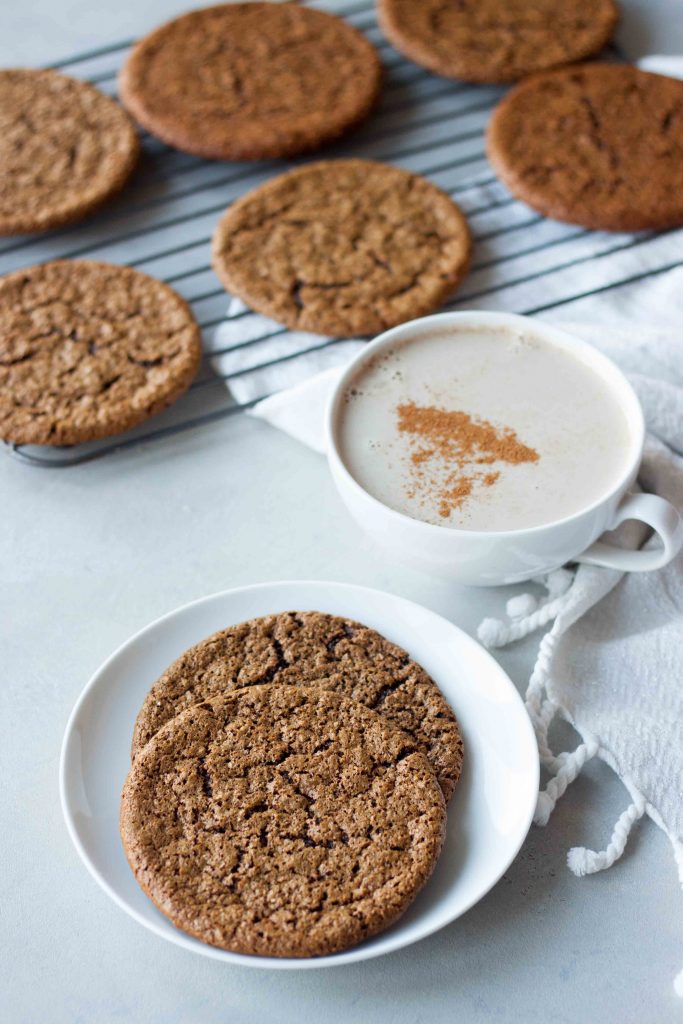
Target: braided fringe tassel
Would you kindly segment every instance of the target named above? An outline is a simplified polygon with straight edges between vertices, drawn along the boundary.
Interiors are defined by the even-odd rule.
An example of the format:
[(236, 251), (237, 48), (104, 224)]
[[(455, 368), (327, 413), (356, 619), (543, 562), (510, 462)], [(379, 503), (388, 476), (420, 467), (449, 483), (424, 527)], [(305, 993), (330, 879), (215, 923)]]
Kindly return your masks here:
[(506, 611), (510, 621), (506, 622), (501, 620), (490, 618), (484, 619), (478, 628), (478, 637), (486, 647), (500, 647), (523, 638), (556, 618), (565, 606), (565, 596), (573, 581), (573, 575), (569, 570), (562, 568), (550, 573), (544, 580), (539, 580), (548, 592), (549, 600), (539, 606), (536, 598), (530, 593), (518, 595), (507, 602)]
[(548, 743), (548, 730), (557, 710), (556, 705), (546, 696), (556, 642), (561, 632), (561, 624), (558, 617), (570, 601), (569, 587), (563, 586), (562, 593), (539, 610), (552, 609), (556, 621), (551, 629), (541, 640), (538, 656), (526, 693), (526, 706), (535, 730), (541, 762), (548, 771), (553, 773), (545, 789), (539, 793), (534, 818), (535, 825), (546, 826), (557, 803), (568, 787), (578, 776), (586, 763), (595, 756), (598, 750), (598, 743), (594, 738), (588, 737), (572, 751), (554, 754)]
[(567, 866), (576, 876), (580, 877), (610, 868), (622, 855), (625, 849), (629, 835), (634, 825), (645, 813), (645, 800), (642, 794), (636, 793), (633, 801), (617, 820), (609, 843), (604, 850), (597, 852), (581, 847), (575, 847), (569, 850), (567, 857)]
[(556, 712), (556, 705), (546, 697), (546, 688), (557, 638), (561, 631), (560, 614), (569, 604), (573, 573), (560, 568), (541, 581), (548, 592), (548, 600), (540, 606), (532, 594), (522, 594), (510, 600), (506, 608), (510, 622), (486, 618), (478, 629), (479, 639), (488, 647), (506, 645), (525, 636), (555, 619), (552, 629), (542, 638), (536, 662), (526, 693), (526, 706), (535, 731), (541, 762), (553, 775), (544, 791), (540, 792), (534, 818), (535, 824), (546, 825), (557, 801), (576, 778), (587, 761), (596, 755), (598, 744), (593, 740), (586, 740), (573, 751), (555, 755), (549, 747), (547, 735), (549, 726)]
[(559, 799), (565, 792), (568, 787), (578, 776), (586, 763), (594, 757), (598, 750), (598, 743), (593, 739), (578, 745), (574, 751), (566, 754), (562, 764), (556, 773), (549, 781), (545, 789), (539, 793), (534, 819), (534, 823), (540, 826), (546, 825)]

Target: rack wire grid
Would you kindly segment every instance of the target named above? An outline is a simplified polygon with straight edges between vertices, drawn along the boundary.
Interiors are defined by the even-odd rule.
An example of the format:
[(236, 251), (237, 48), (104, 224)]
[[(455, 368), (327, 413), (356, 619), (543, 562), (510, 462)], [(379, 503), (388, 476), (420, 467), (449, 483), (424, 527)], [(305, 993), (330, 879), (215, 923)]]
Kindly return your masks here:
[[(444, 308), (489, 308), (528, 314), (540, 313), (683, 265), (683, 259), (671, 260), (672, 246), (656, 246), (666, 232), (619, 235), (589, 231), (546, 219), (512, 198), (494, 176), (485, 156), (484, 130), (502, 88), (473, 86), (439, 78), (405, 60), (381, 37), (371, 0), (344, 3), (323, 0), (315, 5), (347, 18), (376, 45), (385, 66), (385, 81), (381, 101), (373, 116), (347, 139), (325, 149), (325, 157), (360, 156), (390, 162), (431, 178), (460, 204), (469, 219), (475, 241), (471, 274)], [(277, 328), (222, 349), (211, 344), (211, 330), (226, 319), (228, 297), (211, 271), (209, 252), (212, 229), (221, 212), (239, 195), (303, 160), (229, 164), (210, 162), (174, 150), (142, 131), (142, 155), (138, 171), (124, 193), (95, 218), (48, 234), (7, 241), (0, 249), (0, 274), (50, 259), (88, 257), (138, 267), (174, 286), (190, 303), (203, 332), (205, 354), (200, 372), (187, 394), (168, 410), (127, 434), (93, 443), (61, 448), (6, 445), (13, 455), (31, 465), (57, 468), (72, 466), (142, 444), (147, 444), (242, 412), (267, 394), (239, 403), (231, 395), (230, 382), (338, 343), (344, 339), (329, 339), (272, 357), (273, 338), (287, 338), (287, 328)], [(134, 40), (126, 39), (63, 59), (49, 66), (91, 82), (114, 97), (118, 71)], [(211, 356), (226, 356), (240, 349), (240, 369), (224, 374), (212, 369)], [(632, 273), (627, 262), (620, 258), (617, 269), (610, 269), (604, 257), (633, 249)], [(595, 266), (594, 286), (586, 291), (586, 263)], [(539, 301), (529, 308), (529, 282), (537, 283)], [(581, 266), (582, 289), (577, 290), (569, 268)], [(250, 317), (250, 311), (241, 311), (233, 317)], [(521, 287), (527, 305), (515, 293)], [(622, 58), (612, 46), (609, 56)]]

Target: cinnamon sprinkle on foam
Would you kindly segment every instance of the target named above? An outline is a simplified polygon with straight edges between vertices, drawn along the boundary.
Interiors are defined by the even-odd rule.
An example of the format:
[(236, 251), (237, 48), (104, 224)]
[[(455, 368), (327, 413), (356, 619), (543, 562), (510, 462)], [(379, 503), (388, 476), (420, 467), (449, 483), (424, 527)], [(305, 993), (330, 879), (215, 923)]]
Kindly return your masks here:
[(399, 432), (411, 435), (409, 442), (413, 448), (410, 457), (412, 468), (409, 497), (424, 496), (424, 500), (437, 498), (439, 516), (446, 518), (470, 496), (476, 483), (488, 487), (494, 486), (500, 475), (499, 471), (484, 471), (474, 467), (501, 462), (512, 464), (537, 462), (540, 456), (536, 450), (523, 444), (511, 428), (498, 427), (486, 420), (475, 418), (462, 411), (441, 409), (434, 406), (419, 406), (411, 401), (396, 406)]

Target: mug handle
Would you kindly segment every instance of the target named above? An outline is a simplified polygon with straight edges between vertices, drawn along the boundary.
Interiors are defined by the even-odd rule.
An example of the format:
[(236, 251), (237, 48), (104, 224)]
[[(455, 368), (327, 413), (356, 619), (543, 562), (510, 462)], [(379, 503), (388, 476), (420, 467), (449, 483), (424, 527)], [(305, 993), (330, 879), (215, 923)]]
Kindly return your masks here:
[(611, 529), (615, 529), (626, 520), (638, 520), (648, 525), (657, 533), (662, 543), (654, 549), (636, 550), (623, 549), (598, 540), (582, 554), (576, 558), (576, 562), (628, 571), (647, 571), (661, 568), (674, 559), (683, 545), (683, 520), (674, 506), (662, 497), (651, 494), (628, 494), (619, 506)]

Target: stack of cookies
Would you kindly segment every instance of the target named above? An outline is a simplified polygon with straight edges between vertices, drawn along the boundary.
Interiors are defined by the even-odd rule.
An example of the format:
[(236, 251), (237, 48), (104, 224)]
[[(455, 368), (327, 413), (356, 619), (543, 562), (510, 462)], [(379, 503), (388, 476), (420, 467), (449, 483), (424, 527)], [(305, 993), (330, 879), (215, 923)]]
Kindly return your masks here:
[(455, 715), (434, 682), (403, 650), (358, 622), (316, 612), (288, 612), (246, 622), (209, 637), (186, 652), (153, 684), (135, 723), (131, 766), (121, 801), (121, 836), (130, 865), (144, 892), (175, 925), (206, 943), (240, 953), (279, 957), (321, 956), (341, 951), (389, 927), (411, 903), (434, 869), (445, 835), (446, 803), (459, 782), (464, 748)]

